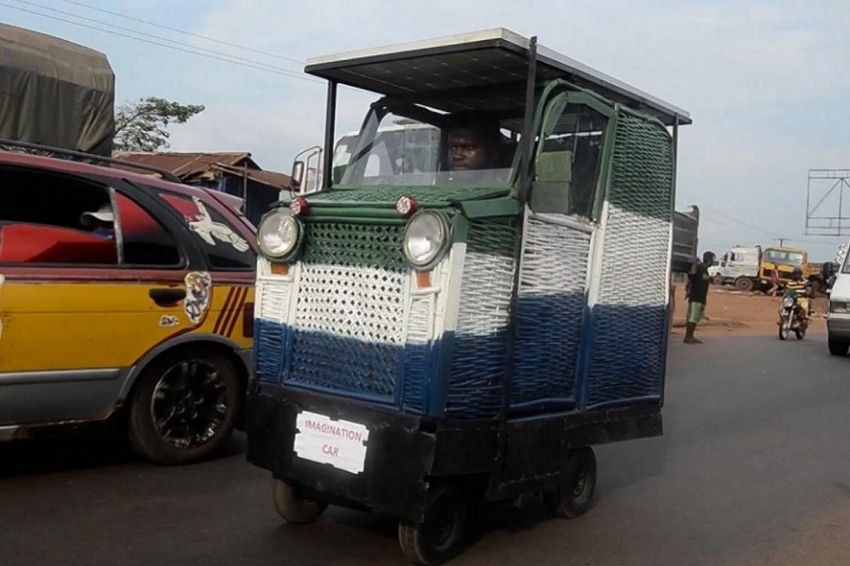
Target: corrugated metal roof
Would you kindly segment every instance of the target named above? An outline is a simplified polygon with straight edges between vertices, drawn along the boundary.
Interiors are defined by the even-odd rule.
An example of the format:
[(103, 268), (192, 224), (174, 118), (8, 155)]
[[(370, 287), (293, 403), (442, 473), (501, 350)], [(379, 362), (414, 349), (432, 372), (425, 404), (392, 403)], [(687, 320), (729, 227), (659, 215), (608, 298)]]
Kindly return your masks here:
[(240, 167), (246, 165), (250, 169), (259, 170), (258, 166), (251, 158), (251, 154), (246, 152), (194, 153), (182, 153), (172, 152), (152, 153), (116, 152), (114, 158), (153, 166), (170, 171), (185, 181), (190, 180), (208, 172), (218, 166)]
[(288, 189), (291, 184), (291, 176), (278, 172), (256, 169), (244, 169), (240, 167), (232, 167), (221, 165), (216, 165), (216, 168), (227, 172), (237, 176), (241, 176), (247, 173), (247, 177), (253, 181), (263, 184), (275, 189)]

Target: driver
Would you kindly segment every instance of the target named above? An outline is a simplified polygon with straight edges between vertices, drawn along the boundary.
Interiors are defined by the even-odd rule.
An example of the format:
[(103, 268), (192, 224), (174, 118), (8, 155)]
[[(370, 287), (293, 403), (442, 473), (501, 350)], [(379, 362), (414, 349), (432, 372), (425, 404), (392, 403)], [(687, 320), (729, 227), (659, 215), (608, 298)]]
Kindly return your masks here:
[(448, 134), (447, 141), (447, 152), (448, 170), (453, 171), (464, 171), (492, 169), (499, 167), (498, 160), (501, 147), (501, 136), (498, 121), (473, 116), (468, 116), (453, 125)]

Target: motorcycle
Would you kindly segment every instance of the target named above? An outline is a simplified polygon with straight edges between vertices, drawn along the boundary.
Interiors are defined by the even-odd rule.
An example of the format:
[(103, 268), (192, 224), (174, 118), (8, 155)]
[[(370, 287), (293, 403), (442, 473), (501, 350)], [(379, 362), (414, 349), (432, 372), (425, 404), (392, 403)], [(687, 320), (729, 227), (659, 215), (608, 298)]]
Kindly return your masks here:
[(808, 323), (808, 313), (800, 301), (801, 297), (799, 293), (792, 289), (785, 292), (783, 296), (781, 307), (779, 311), (780, 318), (778, 331), (780, 340), (787, 340), (793, 331), (798, 340), (802, 340), (806, 334)]

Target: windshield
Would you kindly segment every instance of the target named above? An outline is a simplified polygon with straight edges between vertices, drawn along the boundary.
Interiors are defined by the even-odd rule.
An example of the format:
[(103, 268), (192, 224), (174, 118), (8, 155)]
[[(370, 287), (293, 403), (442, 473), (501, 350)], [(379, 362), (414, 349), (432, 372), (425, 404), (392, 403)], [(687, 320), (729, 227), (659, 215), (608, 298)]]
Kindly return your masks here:
[(338, 157), (350, 156), (341, 184), (349, 186), (391, 185), (396, 186), (496, 186), (510, 183), (518, 135), (507, 127), (506, 121), (483, 115), (455, 115), (441, 114), (413, 105), (409, 111), (375, 108), (371, 111), (356, 143), (347, 143), (345, 150), (337, 150)]
[(767, 250), (764, 255), (764, 260), (771, 263), (786, 264), (794, 266), (800, 266), (803, 262), (803, 254), (799, 252), (776, 250)]

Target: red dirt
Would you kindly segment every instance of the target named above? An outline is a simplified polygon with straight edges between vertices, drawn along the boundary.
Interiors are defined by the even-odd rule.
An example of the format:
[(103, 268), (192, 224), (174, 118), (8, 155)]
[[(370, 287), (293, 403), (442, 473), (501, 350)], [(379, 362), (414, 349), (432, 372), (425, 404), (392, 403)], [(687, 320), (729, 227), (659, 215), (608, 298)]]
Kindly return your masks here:
[[(698, 327), (697, 335), (727, 335), (731, 334), (752, 335), (760, 335), (775, 334), (777, 330), (778, 312), (781, 297), (771, 297), (759, 292), (746, 293), (727, 287), (721, 289), (711, 287), (706, 307), (707, 320), (703, 320)], [(675, 285), (674, 334), (682, 335), (687, 304), (684, 295), (684, 285)], [(815, 299), (814, 308), (815, 314), (808, 329), (813, 332), (822, 332), (826, 331), (825, 318), (827, 299), (819, 297)]]

